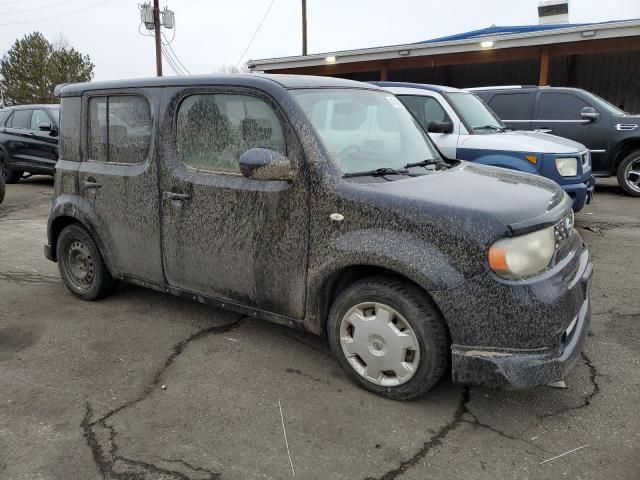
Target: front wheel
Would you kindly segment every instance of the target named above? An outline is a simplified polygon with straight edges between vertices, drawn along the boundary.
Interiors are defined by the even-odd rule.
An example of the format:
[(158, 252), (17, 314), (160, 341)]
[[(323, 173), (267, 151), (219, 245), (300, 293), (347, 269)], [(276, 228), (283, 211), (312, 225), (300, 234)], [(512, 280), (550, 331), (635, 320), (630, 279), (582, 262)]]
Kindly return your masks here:
[(640, 150), (631, 153), (622, 160), (617, 170), (617, 177), (620, 186), (626, 194), (636, 197), (640, 197)]
[(333, 353), (344, 370), (357, 384), (372, 392), (397, 400), (408, 400), (423, 395), (439, 381), (447, 368), (449, 345), (447, 330), (441, 314), (428, 296), (416, 286), (393, 277), (370, 277), (356, 282), (340, 294), (331, 307), (328, 322), (329, 342)]
[(6, 184), (10, 184), (17, 183), (23, 175), (23, 171), (14, 171), (10, 169), (7, 164), (5, 159), (0, 155), (0, 172)]
[(74, 295), (84, 300), (93, 300), (105, 297), (112, 293), (117, 286), (117, 280), (111, 276), (103, 260), (100, 252), (95, 242), (88, 232), (81, 225), (73, 224), (64, 228), (57, 239), (56, 253), (59, 270), (65, 284)]

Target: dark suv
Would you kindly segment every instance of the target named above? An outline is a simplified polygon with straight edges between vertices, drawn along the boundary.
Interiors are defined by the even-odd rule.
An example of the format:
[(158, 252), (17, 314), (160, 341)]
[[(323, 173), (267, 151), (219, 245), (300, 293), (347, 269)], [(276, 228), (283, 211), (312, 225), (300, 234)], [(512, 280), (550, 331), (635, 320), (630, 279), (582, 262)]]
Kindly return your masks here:
[(470, 89), (484, 100), (506, 124), (515, 129), (532, 130), (550, 133), (582, 143), (590, 149), (594, 176), (605, 176), (616, 175), (621, 188), (629, 195), (640, 197), (640, 115), (628, 114), (596, 95), (587, 91), (573, 88), (555, 87), (491, 87)]
[(58, 127), (59, 105), (24, 105), (20, 106), (10, 107), (0, 110), (0, 171), (6, 183), (16, 183), (25, 173), (54, 175), (55, 167), (58, 157)]
[(412, 115), (394, 96), (372, 85), (327, 77), (256, 75), (174, 77), (66, 85), (56, 90), (61, 97), (61, 146), (44, 255), (57, 263), (68, 289), (81, 299), (92, 300), (111, 294), (121, 280), (326, 336), (342, 368), (361, 386), (390, 398), (407, 399), (423, 394), (439, 380), (451, 362), (453, 378), (459, 382), (524, 387), (560, 380), (577, 361), (586, 337), (590, 315), (589, 291), (592, 268), (587, 249), (574, 228), (570, 199), (556, 183), (537, 176), (458, 161), (445, 162)]

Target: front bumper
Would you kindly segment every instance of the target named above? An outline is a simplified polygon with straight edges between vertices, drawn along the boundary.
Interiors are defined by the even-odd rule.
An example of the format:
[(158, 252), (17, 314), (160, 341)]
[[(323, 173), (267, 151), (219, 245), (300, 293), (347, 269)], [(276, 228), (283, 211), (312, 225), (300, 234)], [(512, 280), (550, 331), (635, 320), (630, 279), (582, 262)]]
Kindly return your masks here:
[(573, 211), (578, 212), (583, 209), (585, 205), (589, 204), (593, 198), (595, 186), (595, 178), (591, 175), (588, 180), (585, 182), (569, 184), (560, 184), (561, 188), (570, 196), (573, 202)]
[(588, 331), (591, 313), (589, 294), (593, 269), (588, 252), (578, 234), (574, 232), (571, 252), (552, 269), (533, 279), (516, 282), (502, 281), (488, 275), (475, 278), (452, 290), (433, 292), (433, 297), (447, 320), (452, 338), (452, 379), (459, 383), (508, 388), (523, 388), (550, 383), (564, 378), (579, 359)]

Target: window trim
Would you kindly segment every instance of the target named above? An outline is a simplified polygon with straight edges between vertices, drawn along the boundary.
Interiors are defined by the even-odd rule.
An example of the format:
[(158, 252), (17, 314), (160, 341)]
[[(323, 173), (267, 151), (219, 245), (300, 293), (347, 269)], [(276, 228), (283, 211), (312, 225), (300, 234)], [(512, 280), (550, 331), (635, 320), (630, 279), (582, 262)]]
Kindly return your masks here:
[(288, 156), (289, 150), (289, 144), (286, 125), (286, 117), (279, 109), (278, 103), (269, 95), (266, 92), (248, 87), (216, 86), (193, 88), (186, 88), (182, 90), (170, 100), (172, 116), (172, 133), (171, 138), (173, 145), (173, 153), (176, 160), (186, 168), (190, 172), (195, 174), (212, 175), (222, 175), (232, 177), (244, 177), (241, 172), (228, 172), (216, 170), (210, 170), (198, 169), (189, 165), (182, 159), (178, 149), (177, 138), (177, 125), (179, 112), (184, 101), (189, 97), (199, 95), (233, 95), (251, 97), (261, 101), (269, 107), (273, 112), (280, 125), (283, 137), (285, 150), (284, 155), (290, 162), (292, 171), (296, 171), (295, 162)]
[[(152, 105), (146, 95), (137, 92), (119, 91), (113, 92), (97, 91), (99, 92), (86, 94), (82, 96), (83, 100), (81, 106), (82, 116), (83, 114), (82, 128), (84, 128), (84, 138), (81, 143), (83, 146), (82, 162), (88, 162), (108, 165), (121, 166), (132, 166), (145, 165), (150, 161), (154, 139), (154, 115)], [(137, 97), (144, 99), (149, 108), (150, 132), (148, 145), (145, 157), (142, 162), (116, 162), (110, 161), (109, 148), (109, 137), (108, 133), (109, 129), (109, 98), (118, 96)], [(106, 98), (107, 154), (107, 161), (101, 161), (90, 158), (89, 153), (90, 129), (90, 100), (94, 98)]]

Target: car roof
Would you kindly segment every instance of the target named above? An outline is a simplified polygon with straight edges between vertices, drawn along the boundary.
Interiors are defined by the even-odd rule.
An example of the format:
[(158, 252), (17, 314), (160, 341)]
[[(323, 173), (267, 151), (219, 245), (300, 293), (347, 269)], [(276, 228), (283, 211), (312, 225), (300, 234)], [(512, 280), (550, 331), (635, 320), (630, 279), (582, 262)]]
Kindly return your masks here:
[(77, 96), (87, 91), (113, 89), (130, 88), (184, 86), (229, 85), (238, 86), (274, 86), (278, 85), (286, 89), (319, 88), (361, 88), (378, 89), (368, 84), (351, 80), (329, 77), (301, 75), (271, 74), (251, 74), (211, 75), (199, 75), (156, 77), (95, 82), (64, 84), (56, 86), (54, 93), (59, 96)]
[(442, 93), (457, 92), (464, 91), (459, 89), (451, 87), (439, 85), (427, 84), (414, 83), (402, 82), (397, 82), (381, 81), (379, 82), (370, 82), (368, 83), (382, 87), (412, 88), (433, 91), (433, 92)]
[(45, 109), (58, 108), (61, 106), (58, 104), (27, 104), (23, 105), (6, 106), (4, 110), (15, 110), (30, 109), (43, 108)]
[(563, 87), (528, 85), (506, 85), (504, 86), (495, 86), (479, 87), (467, 88), (466, 91), (476, 92), (480, 91), (483, 92), (487, 92), (498, 91), (503, 92), (507, 91), (514, 92), (525, 91), (548, 90), (576, 91), (585, 91), (579, 88), (567, 87)]

